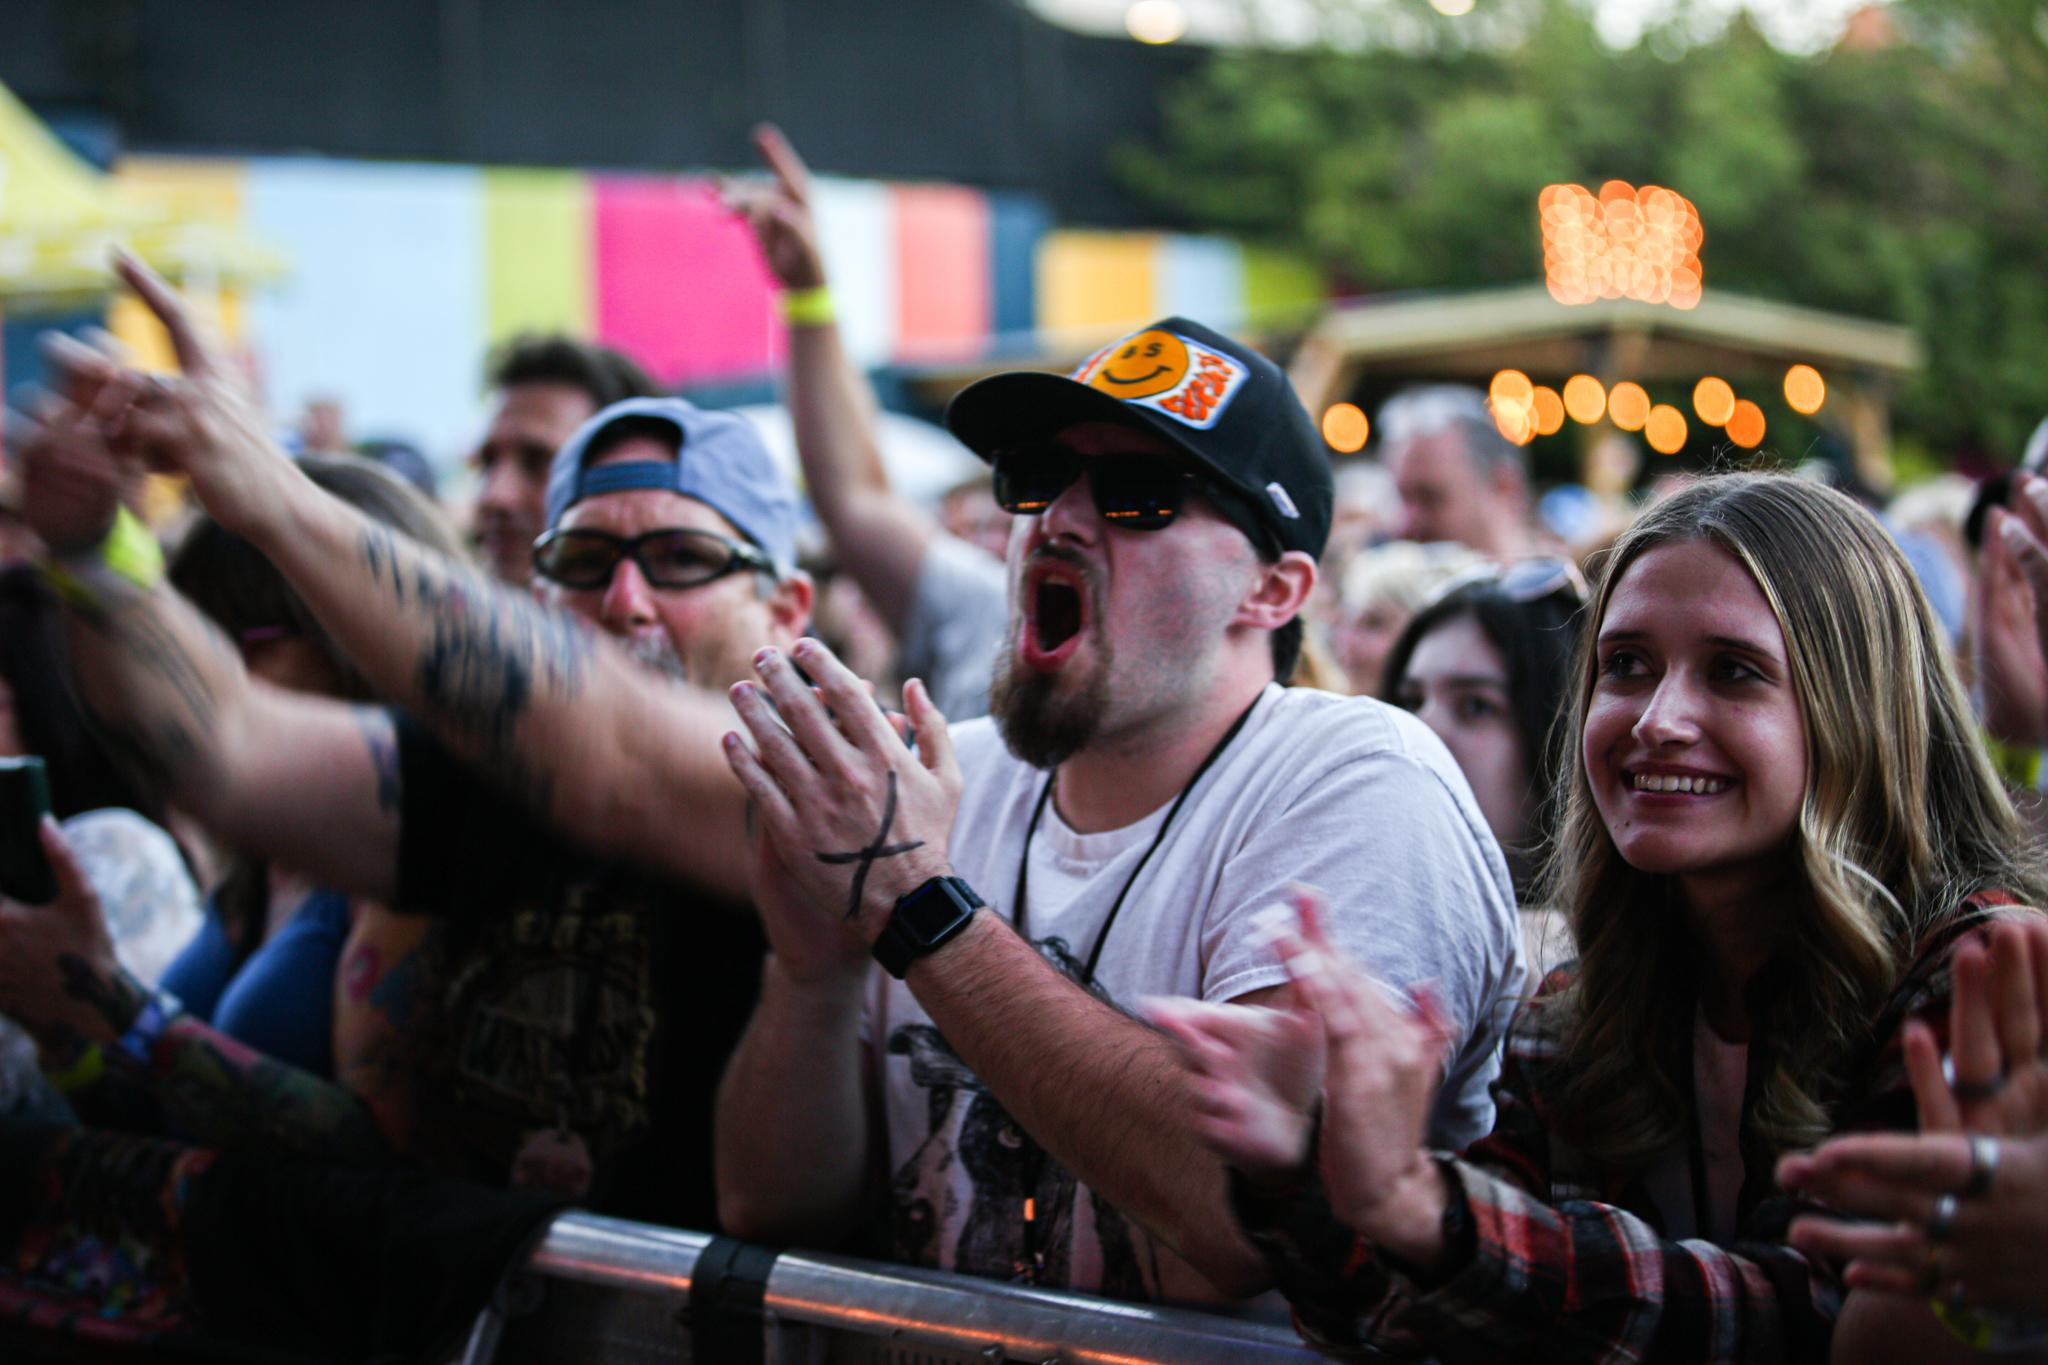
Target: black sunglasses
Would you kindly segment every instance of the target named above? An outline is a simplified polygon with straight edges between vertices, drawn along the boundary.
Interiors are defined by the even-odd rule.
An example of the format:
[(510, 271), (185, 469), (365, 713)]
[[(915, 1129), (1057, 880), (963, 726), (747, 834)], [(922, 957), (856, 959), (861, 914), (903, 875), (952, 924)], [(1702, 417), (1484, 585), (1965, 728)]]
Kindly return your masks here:
[(1137, 530), (1159, 530), (1171, 525), (1184, 508), (1189, 490), (1209, 487), (1199, 476), (1162, 459), (1136, 454), (1100, 459), (1084, 457), (1059, 444), (1047, 442), (995, 451), (993, 462), (993, 490), (996, 503), (1011, 514), (1028, 516), (1041, 514), (1086, 472), (1097, 512), (1110, 524)]
[(652, 587), (687, 588), (702, 585), (741, 571), (775, 572), (771, 560), (756, 548), (707, 531), (681, 528), (658, 529), (628, 538), (590, 527), (551, 530), (535, 542), (531, 560), (541, 577), (568, 588), (590, 590), (606, 588), (621, 560), (630, 557)]

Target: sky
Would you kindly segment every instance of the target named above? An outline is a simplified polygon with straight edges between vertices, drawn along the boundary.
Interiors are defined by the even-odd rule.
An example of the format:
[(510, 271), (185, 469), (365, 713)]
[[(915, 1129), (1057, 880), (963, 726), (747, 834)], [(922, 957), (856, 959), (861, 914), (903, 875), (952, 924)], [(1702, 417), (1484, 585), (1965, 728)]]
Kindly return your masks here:
[[(1778, 47), (1808, 53), (1833, 44), (1848, 16), (1869, 0), (1590, 0), (1598, 30), (1607, 42), (1617, 47), (1633, 46), (1645, 29), (1683, 14), (1682, 30), (1703, 37), (1717, 31), (1737, 10), (1748, 9), (1757, 25)], [(1228, 43), (1245, 41), (1258, 27), (1281, 42), (1305, 40), (1313, 31), (1316, 10), (1351, 7), (1367, 12), (1385, 0), (1192, 0), (1139, 0), (1136, 22), (1172, 25), (1178, 11), (1188, 41)], [(1032, 9), (1049, 19), (1088, 32), (1126, 34), (1134, 0), (1025, 0)], [(1486, 0), (1431, 0), (1449, 14)]]

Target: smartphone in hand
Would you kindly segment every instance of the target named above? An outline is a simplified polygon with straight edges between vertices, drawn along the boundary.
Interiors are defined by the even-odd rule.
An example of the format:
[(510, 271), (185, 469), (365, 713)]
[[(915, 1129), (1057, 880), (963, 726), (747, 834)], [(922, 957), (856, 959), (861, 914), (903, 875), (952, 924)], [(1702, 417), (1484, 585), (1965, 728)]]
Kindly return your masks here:
[(39, 756), (0, 758), (0, 894), (25, 904), (44, 905), (55, 901), (59, 893), (55, 876), (41, 842), (40, 825), (51, 808), (48, 780), (44, 762)]

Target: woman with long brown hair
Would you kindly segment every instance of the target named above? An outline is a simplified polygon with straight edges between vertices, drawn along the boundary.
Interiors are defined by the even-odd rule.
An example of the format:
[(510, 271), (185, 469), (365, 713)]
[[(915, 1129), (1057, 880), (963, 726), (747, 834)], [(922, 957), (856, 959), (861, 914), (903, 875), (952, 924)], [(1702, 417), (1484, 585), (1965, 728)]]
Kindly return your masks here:
[[(1802, 1360), (1932, 1358), (1965, 1351), (1924, 1302), (1844, 1290), (1834, 1272), (1786, 1242), (1798, 1201), (1774, 1186), (1776, 1160), (1839, 1130), (1912, 1128), (1901, 1026), (1914, 1017), (1946, 1023), (1950, 955), (1965, 938), (2042, 897), (2017, 818), (1987, 759), (1938, 626), (1903, 557), (1874, 519), (1841, 494), (1785, 476), (1732, 475), (1705, 480), (1648, 512), (1611, 550), (1578, 655), (1562, 822), (1548, 864), (1545, 902), (1567, 910), (1581, 955), (1521, 1011), (1509, 1042), (1495, 1132), (1457, 1157), (1423, 1150), (1419, 1120), (1434, 1088), (1446, 1023), (1426, 998), (1405, 1013), (1325, 941), (1311, 915), (1278, 945), (1297, 977), (1291, 1009), (1257, 1012), (1165, 1001), (1155, 1014), (1198, 1071), (1209, 1137), (1232, 1168), (1239, 1215), (1313, 1339), (1327, 1349), (1409, 1349), (1440, 1358)], [(1958, 1073), (1958, 1088), (1987, 1095), (1998, 1078)]]

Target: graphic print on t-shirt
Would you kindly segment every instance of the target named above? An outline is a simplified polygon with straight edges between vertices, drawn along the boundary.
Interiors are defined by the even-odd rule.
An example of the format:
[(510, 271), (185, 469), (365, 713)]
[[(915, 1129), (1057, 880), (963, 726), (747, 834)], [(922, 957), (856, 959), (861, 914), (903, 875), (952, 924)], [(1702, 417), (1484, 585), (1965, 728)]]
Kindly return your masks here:
[(573, 895), (555, 909), (523, 908), (503, 924), (497, 943), (472, 957), (451, 988), (451, 1017), (461, 1021), (454, 1057), (454, 1083), (473, 1140), (503, 1161), (514, 1182), (575, 1198), (587, 1193), (595, 1166), (646, 1128), (649, 1054), (656, 1027), (647, 915), (621, 907), (615, 899)]
[[(1072, 1284), (1076, 1194), (1086, 1188), (1046, 1153), (983, 1086), (933, 1025), (907, 1022), (890, 1031), (885, 1051), (908, 1059), (910, 1078), (928, 1097), (928, 1136), (892, 1176), (890, 1195), (893, 1253), (902, 1262), (1058, 1288)], [(1089, 1190), (1086, 1205), (1103, 1258), (1098, 1291), (1113, 1297), (1141, 1299), (1149, 1297), (1131, 1230), (1119, 1211)], [(1080, 983), (1081, 968), (1064, 939), (1050, 938), (1032, 945), (1064, 975)], [(943, 1258), (940, 1241), (945, 1228), (960, 1229), (950, 1262)], [(968, 1208), (960, 1219), (956, 1167), (968, 1177)]]

